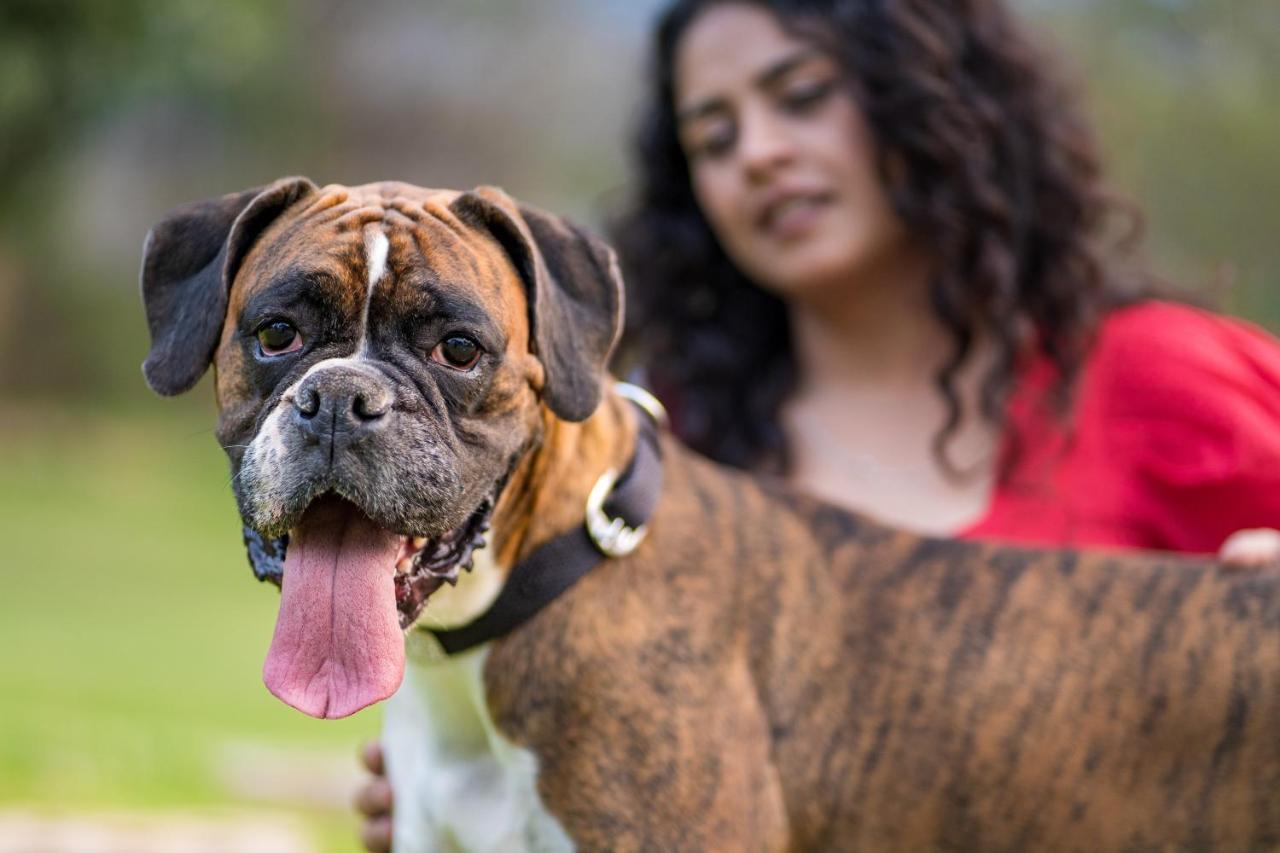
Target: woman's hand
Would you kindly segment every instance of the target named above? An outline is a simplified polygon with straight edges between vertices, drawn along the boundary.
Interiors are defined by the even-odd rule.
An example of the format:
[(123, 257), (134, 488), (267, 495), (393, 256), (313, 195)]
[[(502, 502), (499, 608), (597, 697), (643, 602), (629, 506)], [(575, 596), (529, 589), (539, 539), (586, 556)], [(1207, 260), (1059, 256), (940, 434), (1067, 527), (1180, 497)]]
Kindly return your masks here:
[(361, 830), (361, 840), (366, 849), (374, 853), (390, 853), (392, 840), (393, 791), (386, 774), (382, 750), (379, 741), (368, 741), (362, 745), (360, 752), (361, 761), (371, 774), (371, 778), (357, 791), (354, 803), (357, 811), (365, 818)]
[(1268, 528), (1255, 528), (1237, 531), (1227, 538), (1221, 547), (1218, 556), (1225, 565), (1235, 568), (1257, 568), (1273, 565), (1280, 565), (1280, 531)]

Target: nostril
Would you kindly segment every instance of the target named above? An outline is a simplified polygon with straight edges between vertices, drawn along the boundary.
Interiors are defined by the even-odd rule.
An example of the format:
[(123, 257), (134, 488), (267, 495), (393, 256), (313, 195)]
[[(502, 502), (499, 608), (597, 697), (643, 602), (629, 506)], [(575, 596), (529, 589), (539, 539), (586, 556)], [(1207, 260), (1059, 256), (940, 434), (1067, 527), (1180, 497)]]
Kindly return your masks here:
[(320, 402), (318, 393), (312, 388), (303, 388), (295, 395), (293, 403), (295, 407), (303, 418), (309, 419), (315, 416), (319, 410)]
[(357, 393), (353, 400), (352, 410), (357, 417), (363, 420), (373, 420), (383, 417), (390, 410), (390, 398), (384, 394), (372, 395), (364, 393)]

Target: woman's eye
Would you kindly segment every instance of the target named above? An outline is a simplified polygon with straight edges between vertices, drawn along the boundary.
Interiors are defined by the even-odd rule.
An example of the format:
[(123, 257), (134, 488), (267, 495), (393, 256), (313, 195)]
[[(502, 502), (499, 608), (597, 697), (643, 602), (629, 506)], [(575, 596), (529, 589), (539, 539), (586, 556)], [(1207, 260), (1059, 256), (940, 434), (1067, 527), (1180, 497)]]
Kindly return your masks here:
[(482, 350), (477, 342), (463, 335), (451, 335), (442, 341), (432, 350), (431, 355), (432, 360), (455, 369), (466, 370), (472, 367), (479, 359)]
[(732, 147), (734, 141), (732, 133), (728, 132), (722, 132), (709, 137), (702, 141), (697, 148), (698, 153), (705, 156), (714, 157), (727, 153)]
[(735, 141), (735, 130), (731, 123), (723, 122), (702, 130), (691, 138), (688, 147), (688, 157), (692, 160), (700, 158), (714, 158), (727, 153), (732, 149)]
[(826, 80), (798, 83), (785, 90), (782, 95), (782, 100), (786, 108), (794, 112), (800, 112), (818, 104), (833, 90), (833, 81)]
[(302, 339), (297, 329), (287, 322), (283, 321), (272, 321), (259, 328), (257, 337), (262, 354), (266, 356), (276, 356), (300, 350), (302, 346)]

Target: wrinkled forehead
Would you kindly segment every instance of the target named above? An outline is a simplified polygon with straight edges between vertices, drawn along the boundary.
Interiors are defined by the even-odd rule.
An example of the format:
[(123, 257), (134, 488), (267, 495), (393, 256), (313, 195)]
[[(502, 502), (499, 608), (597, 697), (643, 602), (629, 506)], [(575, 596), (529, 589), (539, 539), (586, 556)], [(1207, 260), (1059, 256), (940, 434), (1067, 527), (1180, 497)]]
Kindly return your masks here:
[(461, 193), (450, 190), (430, 190), (397, 183), (380, 183), (358, 187), (326, 186), (273, 223), (253, 246), (235, 278), (231, 300), (232, 317), (256, 295), (268, 289), (304, 282), (336, 307), (352, 310), (383, 295), (409, 300), (416, 296), (465, 297), (513, 319), (525, 315), (524, 288), (508, 257), (491, 236), (460, 221), (449, 207)]

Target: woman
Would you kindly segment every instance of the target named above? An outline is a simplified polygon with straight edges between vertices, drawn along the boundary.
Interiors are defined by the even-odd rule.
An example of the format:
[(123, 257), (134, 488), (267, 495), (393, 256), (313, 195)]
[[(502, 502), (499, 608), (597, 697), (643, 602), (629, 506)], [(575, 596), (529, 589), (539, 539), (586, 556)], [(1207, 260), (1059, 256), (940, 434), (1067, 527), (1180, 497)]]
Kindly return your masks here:
[(676, 3), (659, 28), (655, 99), (641, 133), (639, 201), (617, 232), (650, 381), (669, 399), (685, 442), (721, 462), (780, 473), (817, 494), (918, 531), (1067, 544), (1213, 552), (1236, 529), (1274, 524), (1280, 509), (1280, 372), (1274, 341), (1242, 324), (1172, 304), (1138, 301), (1152, 290), (1148, 276), (1123, 266), (1106, 238), (1125, 219), (1101, 184), (1093, 140), (1051, 67), (998, 2)]
[[(658, 25), (651, 102), (639, 139), (639, 193), (615, 233), (633, 302), (629, 356), (672, 409), (674, 429), (690, 446), (726, 464), (784, 476), (803, 489), (916, 531), (1044, 543), (1225, 553), (1245, 564), (1275, 557), (1276, 535), (1255, 531), (1280, 521), (1280, 346), (1244, 323), (1149, 298), (1149, 277), (1122, 264), (1112, 236), (1125, 218), (1102, 186), (1092, 136), (1046, 60), (999, 2), (988, 0), (864, 0), (860, 2), (679, 0)], [(367, 846), (385, 850), (391, 790), (379, 779), (361, 792)], [(377, 774), (381, 758), (372, 746), (365, 760)]]

